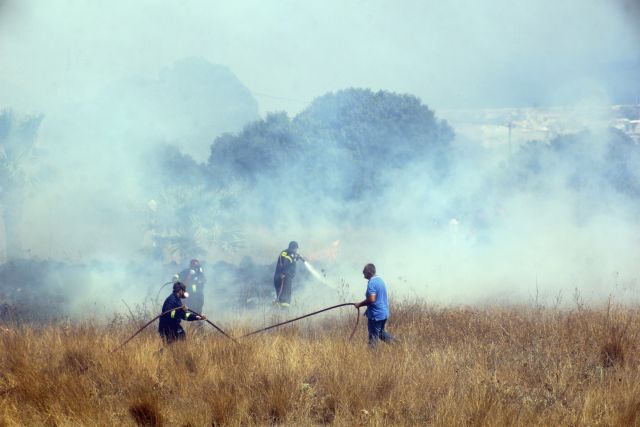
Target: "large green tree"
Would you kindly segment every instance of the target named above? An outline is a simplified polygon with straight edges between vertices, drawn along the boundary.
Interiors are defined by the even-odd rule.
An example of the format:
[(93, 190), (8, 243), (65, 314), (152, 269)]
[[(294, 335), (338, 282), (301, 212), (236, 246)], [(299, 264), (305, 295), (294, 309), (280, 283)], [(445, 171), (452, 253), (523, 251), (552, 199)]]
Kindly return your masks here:
[(383, 190), (388, 177), (412, 163), (419, 162), (434, 179), (441, 179), (448, 170), (453, 132), (446, 122), (437, 119), (432, 111), (416, 97), (383, 91), (375, 92), (364, 89), (348, 89), (317, 98), (303, 111), (291, 120), (284, 113), (270, 114), (264, 119), (247, 125), (242, 132), (234, 135), (228, 134), (217, 139), (212, 146), (207, 168), (214, 185), (238, 181), (248, 190), (256, 190), (256, 206), (276, 212), (280, 208), (274, 200), (286, 200), (288, 208), (293, 203), (308, 203), (308, 199), (293, 195), (310, 194), (318, 200), (338, 202), (358, 200), (368, 197), (372, 190)]
[(415, 96), (384, 91), (374, 92), (370, 90), (353, 88), (333, 93), (329, 93), (316, 99), (292, 121), (293, 133), (300, 139), (311, 160), (304, 166), (315, 173), (307, 175), (326, 181), (332, 176), (325, 171), (333, 171), (334, 185), (330, 190), (332, 194), (339, 194), (348, 199), (359, 199), (369, 192), (383, 189), (385, 178), (415, 162), (419, 162), (426, 173), (438, 180), (446, 175), (451, 161), (450, 144), (454, 137), (453, 130), (445, 121), (438, 120), (433, 112)]

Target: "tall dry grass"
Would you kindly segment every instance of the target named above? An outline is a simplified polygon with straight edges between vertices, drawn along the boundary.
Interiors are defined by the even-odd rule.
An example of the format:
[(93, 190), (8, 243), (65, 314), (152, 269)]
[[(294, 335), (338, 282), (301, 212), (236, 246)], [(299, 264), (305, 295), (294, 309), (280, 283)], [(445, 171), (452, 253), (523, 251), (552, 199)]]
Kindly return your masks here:
[[(137, 328), (137, 322), (115, 321), (106, 326), (60, 324), (4, 330), (0, 334), (0, 426), (35, 425), (55, 426), (80, 425), (208, 426), (227, 425), (426, 425), (640, 425), (640, 359), (637, 340), (640, 329), (640, 315), (637, 307), (565, 310), (532, 306), (441, 308), (405, 303), (395, 307), (388, 328), (401, 339), (393, 345), (381, 345), (373, 352), (366, 347), (366, 326), (363, 321), (353, 343), (347, 340), (354, 311), (338, 317), (318, 317), (233, 344), (220, 335), (192, 333), (187, 342), (163, 348), (153, 327), (118, 352), (109, 352)], [(237, 336), (243, 331), (230, 329)]]

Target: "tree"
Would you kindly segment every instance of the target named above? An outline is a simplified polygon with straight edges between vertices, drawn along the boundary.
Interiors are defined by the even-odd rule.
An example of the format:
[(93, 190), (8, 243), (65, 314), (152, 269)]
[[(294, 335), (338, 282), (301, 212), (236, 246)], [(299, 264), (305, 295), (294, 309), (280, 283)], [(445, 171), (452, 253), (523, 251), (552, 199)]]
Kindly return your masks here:
[(10, 111), (0, 112), (0, 203), (2, 207), (6, 253), (7, 259), (13, 259), (21, 256), (21, 248), (19, 234), (20, 219), (23, 205), (26, 195), (36, 182), (36, 170), (35, 166), (37, 133), (44, 116), (19, 117)]
[(432, 153), (433, 149), (448, 145), (453, 137), (453, 132), (446, 122), (437, 120), (433, 112), (416, 97), (411, 95), (402, 95), (384, 91), (373, 92), (365, 89), (349, 89), (327, 94), (314, 100), (311, 105), (292, 120), (296, 133), (311, 139), (330, 139), (354, 153), (356, 157), (367, 153), (391, 160), (394, 164), (402, 165), (411, 158)]
[(370, 90), (354, 88), (324, 95), (314, 100), (309, 107), (295, 117), (292, 123), (293, 131), (304, 143), (304, 151), (311, 154), (311, 161), (304, 167), (317, 173), (309, 174), (327, 181), (322, 171), (338, 168), (344, 173), (338, 173), (340, 186), (328, 189), (331, 194), (342, 194), (345, 199), (358, 199), (371, 190), (381, 190), (383, 186), (384, 171), (393, 174), (415, 162), (421, 163), (426, 171), (436, 179), (440, 179), (447, 173), (450, 162), (450, 144), (454, 136), (453, 131), (446, 122), (436, 119), (435, 114), (415, 96), (397, 94), (386, 91), (374, 92)]
[(240, 185), (254, 208), (266, 212), (273, 218), (284, 212), (300, 212), (312, 204), (317, 211), (329, 206), (344, 206), (344, 201), (361, 200), (372, 195), (372, 190), (383, 191), (391, 175), (400, 172), (410, 164), (419, 162), (434, 179), (440, 179), (447, 173), (453, 132), (446, 122), (437, 120), (433, 112), (416, 97), (382, 91), (378, 92), (362, 89), (349, 89), (334, 93), (330, 93), (314, 100), (310, 106), (291, 120), (284, 113), (270, 114), (264, 119), (248, 124), (238, 135), (227, 134), (214, 141), (207, 166), (213, 186)]
[(181, 262), (194, 257), (206, 256), (210, 249), (215, 247), (224, 251), (234, 251), (243, 245), (243, 236), (241, 231), (227, 213), (235, 198), (235, 189), (231, 186), (220, 188), (207, 185), (205, 168), (174, 146), (167, 145), (148, 152), (145, 176), (152, 176), (157, 178), (142, 183), (143, 191), (150, 196), (142, 210), (144, 227), (151, 242), (146, 251), (150, 256), (163, 261), (171, 260)]
[(276, 176), (282, 173), (282, 166), (296, 162), (299, 154), (300, 146), (291, 130), (290, 121), (285, 113), (272, 113), (267, 115), (265, 119), (256, 121), (249, 124), (237, 135), (226, 134), (218, 138), (212, 145), (208, 163), (208, 168), (213, 178), (213, 182), (219, 184), (228, 184), (239, 180), (242, 184), (252, 186), (256, 184), (257, 180)]
[(509, 168), (505, 172), (503, 182), (506, 187), (516, 183), (521, 189), (548, 191), (548, 186), (554, 184), (553, 180), (558, 178), (571, 190), (578, 192), (598, 194), (603, 191), (614, 191), (636, 198), (640, 197), (640, 146), (634, 143), (632, 139), (617, 129), (610, 128), (603, 132), (597, 133), (588, 131), (558, 136), (547, 143), (539, 141), (531, 141), (523, 145), (516, 153)]
[(148, 252), (154, 258), (165, 261), (170, 259), (178, 262), (182, 262), (194, 257), (206, 256), (209, 250), (215, 246), (225, 251), (235, 251), (242, 246), (244, 238), (241, 229), (228, 221), (222, 224), (223, 218), (227, 217), (221, 212), (225, 195), (218, 192), (207, 191), (202, 187), (186, 187), (173, 186), (162, 191), (153, 199), (148, 202), (146, 229), (151, 239), (151, 245)]
[(617, 129), (609, 129), (609, 141), (608, 148), (605, 154), (606, 167), (605, 172), (606, 176), (609, 181), (617, 191), (640, 201), (640, 144), (636, 143), (627, 135)]

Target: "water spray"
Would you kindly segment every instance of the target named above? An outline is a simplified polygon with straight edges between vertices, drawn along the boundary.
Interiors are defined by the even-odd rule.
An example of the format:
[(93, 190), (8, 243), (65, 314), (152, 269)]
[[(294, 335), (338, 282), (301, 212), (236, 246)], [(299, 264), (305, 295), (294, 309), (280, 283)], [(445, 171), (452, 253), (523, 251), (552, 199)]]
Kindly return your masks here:
[(301, 257), (303, 264), (309, 273), (316, 279), (326, 286), (330, 288), (335, 290), (336, 288), (326, 280), (326, 278), (319, 272), (317, 270), (309, 261)]

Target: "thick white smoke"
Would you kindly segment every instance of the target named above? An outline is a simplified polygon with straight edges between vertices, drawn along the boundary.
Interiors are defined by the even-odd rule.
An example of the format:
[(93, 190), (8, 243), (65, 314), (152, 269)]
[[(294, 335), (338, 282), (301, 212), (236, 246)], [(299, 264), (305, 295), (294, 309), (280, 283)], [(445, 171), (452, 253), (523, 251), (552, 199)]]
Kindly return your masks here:
[[(271, 264), (289, 240), (299, 240), (302, 253), (323, 253), (306, 266), (319, 288), (310, 279), (298, 298), (317, 292), (338, 298), (347, 284), (351, 295), (361, 295), (363, 264), (374, 262), (397, 298), (416, 295), (437, 302), (522, 301), (538, 289), (548, 298), (580, 288), (595, 300), (616, 290), (634, 289), (638, 282), (638, 200), (598, 187), (577, 193), (567, 188), (565, 175), (552, 167), (538, 174), (542, 192), (523, 192), (499, 187), (497, 177), (512, 164), (504, 146), (506, 123), (496, 135), (494, 115), (465, 129), (459, 110), (490, 107), (569, 105), (576, 108), (577, 121), (593, 122), (582, 107), (637, 100), (640, 43), (637, 5), (632, 2), (545, 1), (524, 5), (503, 0), (450, 4), (442, 2), (326, 2), (301, 6), (296, 2), (245, 1), (230, 3), (147, 1), (137, 3), (0, 0), (0, 110), (13, 110), (22, 116), (44, 114), (37, 138), (39, 181), (25, 193), (22, 220), (18, 227), (24, 258), (102, 265), (87, 271), (76, 306), (85, 308), (95, 303), (109, 313), (114, 289), (124, 297), (139, 302), (194, 255), (167, 256), (156, 264), (147, 256), (158, 239), (169, 233), (157, 224), (190, 222), (192, 237), (205, 246), (212, 302), (222, 293), (245, 285), (212, 266), (221, 261), (237, 266), (246, 255), (259, 265)], [(457, 136), (452, 145), (457, 159), (444, 183), (432, 183), (433, 175), (418, 163), (384, 176), (385, 188), (359, 202), (316, 198), (313, 186), (328, 182), (349, 185), (348, 158), (334, 164), (302, 164), (290, 179), (308, 182), (308, 190), (265, 205), (233, 186), (203, 201), (207, 214), (179, 210), (185, 196), (199, 193), (211, 144), (225, 133), (228, 137), (268, 112), (285, 110), (292, 119), (320, 94), (354, 86), (418, 95), (441, 118), (450, 118)], [(605, 159), (602, 123), (596, 123), (583, 150), (596, 159)], [(173, 146), (180, 173), (151, 167), (155, 153)], [(276, 201), (283, 191), (259, 181), (254, 188), (266, 200)], [(564, 129), (552, 129), (540, 134), (546, 142)], [(173, 181), (184, 185), (177, 190), (168, 188)]]

